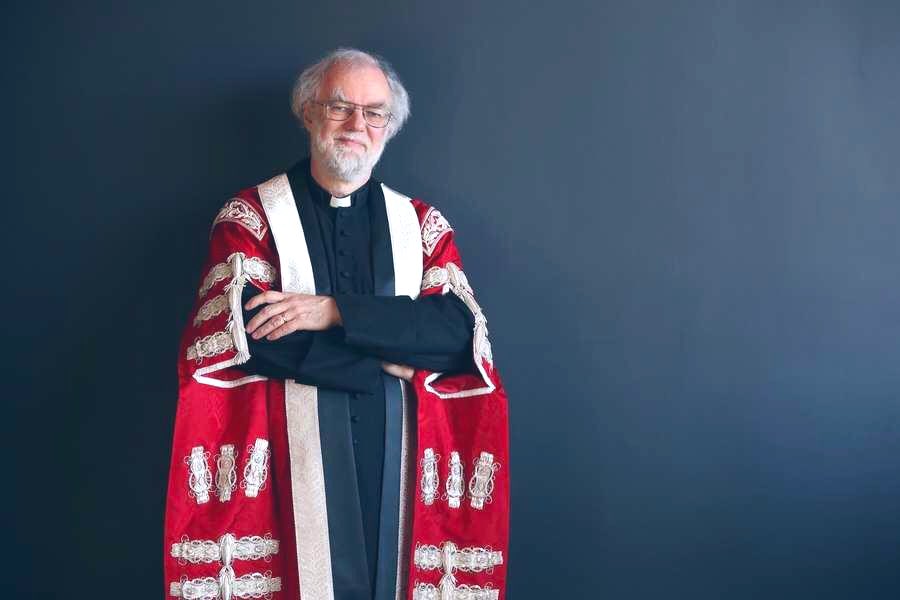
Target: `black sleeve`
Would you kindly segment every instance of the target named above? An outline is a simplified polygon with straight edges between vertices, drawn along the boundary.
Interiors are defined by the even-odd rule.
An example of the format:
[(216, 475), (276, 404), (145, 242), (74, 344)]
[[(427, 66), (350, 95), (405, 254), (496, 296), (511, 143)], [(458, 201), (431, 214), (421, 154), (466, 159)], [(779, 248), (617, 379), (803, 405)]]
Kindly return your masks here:
[(344, 339), (348, 345), (387, 361), (416, 368), (442, 372), (476, 372), (472, 356), (472, 338), (474, 326), (474, 317), (466, 305), (453, 294), (424, 296), (414, 300), (406, 296), (385, 297), (357, 295), (335, 296), (343, 323)]
[[(352, 392), (372, 393), (376, 385), (380, 385), (381, 359), (348, 345), (344, 341), (344, 331), (340, 328), (334, 328), (324, 331), (302, 331), (293, 333), (271, 342), (264, 338), (257, 340), (248, 335), (247, 341), (251, 359), (241, 367), (250, 372), (274, 378), (293, 379), (303, 384), (320, 386)], [(243, 291), (241, 304), (245, 304), (260, 291), (249, 284)], [(266, 305), (262, 305), (252, 310), (243, 312), (245, 324)]]

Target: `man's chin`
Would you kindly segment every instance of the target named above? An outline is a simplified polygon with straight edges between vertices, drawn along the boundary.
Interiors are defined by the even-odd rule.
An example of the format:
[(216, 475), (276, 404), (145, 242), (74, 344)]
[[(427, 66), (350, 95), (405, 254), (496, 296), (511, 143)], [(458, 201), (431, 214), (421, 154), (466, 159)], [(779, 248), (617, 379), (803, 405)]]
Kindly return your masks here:
[(370, 172), (377, 160), (370, 164), (370, 154), (364, 150), (362, 145), (355, 143), (348, 143), (335, 140), (331, 147), (319, 152), (322, 164), (326, 165), (333, 176), (345, 182), (351, 182)]
[(355, 180), (366, 171), (366, 167), (362, 160), (354, 161), (350, 164), (343, 160), (333, 160), (328, 162), (333, 175), (342, 180), (348, 182)]

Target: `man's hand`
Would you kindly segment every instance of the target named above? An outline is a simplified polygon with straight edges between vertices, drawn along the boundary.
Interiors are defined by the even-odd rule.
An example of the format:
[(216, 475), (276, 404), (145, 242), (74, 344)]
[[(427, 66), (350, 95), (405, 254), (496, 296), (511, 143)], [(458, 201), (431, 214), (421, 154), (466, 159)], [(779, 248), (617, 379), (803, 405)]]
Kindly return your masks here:
[(267, 304), (246, 325), (246, 330), (255, 340), (264, 337), (271, 341), (296, 331), (318, 331), (342, 324), (340, 313), (336, 303), (332, 297), (272, 291), (266, 291), (255, 296), (245, 305), (245, 309), (250, 310), (263, 304)]
[(383, 371), (389, 374), (402, 379), (408, 382), (412, 379), (414, 372), (414, 368), (404, 365), (399, 365), (387, 362), (382, 362), (382, 367)]

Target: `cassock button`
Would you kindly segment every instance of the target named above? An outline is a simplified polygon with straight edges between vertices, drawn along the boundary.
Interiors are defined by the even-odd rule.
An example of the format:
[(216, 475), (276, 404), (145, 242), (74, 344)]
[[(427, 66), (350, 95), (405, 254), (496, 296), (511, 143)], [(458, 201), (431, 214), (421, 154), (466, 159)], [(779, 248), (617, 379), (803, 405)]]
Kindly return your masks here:
[(348, 236), (348, 234), (346, 230), (342, 228), (342, 229), (339, 230), (339, 234), (344, 237)]
[(341, 256), (346, 256), (347, 254), (346, 250), (344, 249), (339, 249), (338, 253), (340, 257)]
[(358, 446), (359, 443), (357, 439), (353, 439), (352, 443), (353, 443), (354, 446)]
[(341, 277), (345, 278), (349, 278), (350, 277), (350, 273), (347, 271), (341, 271), (340, 273)]
[(359, 421), (359, 417), (356, 415), (351, 415), (350, 419), (352, 423), (356, 423)]

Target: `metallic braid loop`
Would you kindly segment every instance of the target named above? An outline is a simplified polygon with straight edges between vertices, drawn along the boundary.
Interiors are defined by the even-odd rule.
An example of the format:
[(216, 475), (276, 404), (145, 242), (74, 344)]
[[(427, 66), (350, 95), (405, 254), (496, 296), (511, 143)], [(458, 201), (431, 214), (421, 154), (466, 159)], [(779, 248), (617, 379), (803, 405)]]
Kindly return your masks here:
[(449, 465), (449, 474), (445, 486), (446, 491), (442, 498), (447, 499), (450, 508), (459, 508), (464, 491), (463, 467), (458, 452), (452, 450)]
[(269, 535), (263, 536), (247, 536), (236, 538), (228, 532), (217, 541), (209, 540), (191, 540), (184, 536), (180, 542), (172, 544), (170, 555), (182, 564), (189, 563), (195, 564), (221, 562), (229, 567), (233, 560), (271, 560), (271, 557), (279, 551), (279, 541), (272, 539)]
[(489, 586), (481, 587), (474, 585), (447, 586), (440, 588), (431, 584), (417, 582), (413, 590), (413, 600), (499, 600), (499, 589), (493, 589)]
[(203, 446), (197, 446), (192, 449), (190, 456), (185, 458), (185, 462), (188, 466), (189, 472), (188, 479), (189, 495), (196, 499), (197, 504), (203, 504), (209, 501), (209, 493), (212, 486), (212, 476), (210, 472), (208, 464), (209, 452), (205, 452)]
[(268, 441), (261, 438), (257, 438), (252, 447), (248, 448), (249, 456), (243, 472), (244, 479), (241, 483), (241, 487), (244, 488), (246, 497), (256, 497), (260, 490), (264, 489), (266, 479), (268, 474), (269, 446)]
[(440, 456), (435, 454), (432, 448), (426, 448), (421, 462), (422, 468), (421, 488), (422, 500), (425, 505), (432, 505), (435, 499), (439, 483), (439, 479), (437, 471), (437, 466)]
[(494, 567), (503, 564), (502, 552), (494, 551), (490, 548), (473, 547), (458, 549), (454, 543), (448, 541), (443, 544), (441, 548), (433, 545), (417, 545), (414, 556), (414, 561), (417, 568), (424, 570), (430, 570), (441, 569), (445, 574), (457, 571), (472, 572), (486, 572), (491, 573)]
[(233, 444), (225, 444), (220, 448), (220, 453), (216, 458), (217, 471), (216, 482), (218, 497), (221, 502), (226, 502), (230, 500), (232, 493), (236, 487), (237, 479), (235, 463), (236, 455)]
[(470, 497), (470, 503), (473, 508), (480, 510), (484, 508), (485, 502), (490, 503), (492, 499), (492, 494), (494, 486), (494, 476), (500, 467), (499, 463), (494, 463), (494, 454), (483, 451), (478, 459), (475, 460), (474, 473), (469, 482), (468, 488)]
[(261, 573), (250, 573), (236, 578), (230, 568), (224, 568), (219, 578), (207, 577), (189, 580), (185, 578), (178, 582), (171, 582), (170, 587), (170, 595), (188, 600), (231, 600), (231, 598), (271, 598), (273, 593), (281, 590), (281, 579), (277, 577), (271, 577), (271, 572)]

